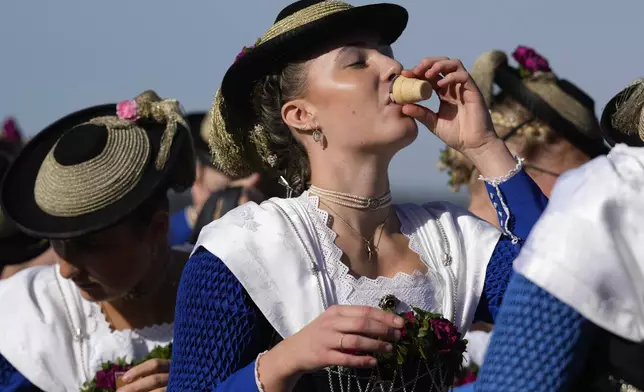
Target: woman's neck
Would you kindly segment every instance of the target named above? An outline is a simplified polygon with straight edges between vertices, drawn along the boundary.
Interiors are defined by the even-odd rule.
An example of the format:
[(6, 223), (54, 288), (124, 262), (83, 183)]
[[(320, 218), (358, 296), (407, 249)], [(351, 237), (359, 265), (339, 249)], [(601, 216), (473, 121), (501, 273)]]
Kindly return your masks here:
[[(379, 198), (390, 191), (388, 172), (388, 163), (379, 163), (376, 159), (352, 160), (340, 159), (334, 160), (328, 159), (318, 164), (312, 159), (312, 165), (311, 184), (321, 189), (348, 194), (355, 196), (370, 198)], [(320, 207), (333, 215), (339, 215), (346, 223), (366, 237), (371, 237), (376, 229), (383, 223), (389, 212), (390, 208), (383, 208), (375, 210), (351, 208), (333, 203), (329, 200), (321, 199)]]
[(118, 330), (137, 329), (154, 325), (173, 322), (174, 308), (178, 284), (186, 257), (167, 248), (156, 261), (152, 261), (152, 265), (162, 265), (164, 268), (153, 268), (147, 278), (137, 288), (141, 295), (134, 298), (121, 298), (100, 304), (112, 328)]

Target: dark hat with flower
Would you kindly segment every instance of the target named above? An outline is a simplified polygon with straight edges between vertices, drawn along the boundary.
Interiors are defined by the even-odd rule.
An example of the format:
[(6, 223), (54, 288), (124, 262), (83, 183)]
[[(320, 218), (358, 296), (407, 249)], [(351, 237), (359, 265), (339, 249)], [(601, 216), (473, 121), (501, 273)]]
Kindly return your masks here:
[[(21, 232), (0, 210), (0, 272), (5, 265), (21, 263), (29, 260), (38, 256), (48, 249), (49, 245), (49, 241), (31, 237)], [(0, 140), (0, 179), (4, 177), (12, 162), (15, 158), (16, 151), (14, 143), (10, 143), (5, 140)]]
[(300, 0), (293, 3), (282, 10), (271, 27), (254, 45), (244, 48), (225, 74), (211, 111), (211, 148), (215, 161), (219, 163), (224, 173), (233, 176), (250, 175), (251, 167), (269, 170), (275, 163), (267, 147), (267, 139), (258, 123), (258, 114), (252, 103), (254, 87), (261, 78), (267, 75), (280, 72), (289, 63), (305, 60), (325, 49), (338, 40), (356, 33), (376, 34), (384, 44), (390, 44), (397, 40), (407, 25), (408, 13), (402, 6), (384, 3), (356, 7), (341, 1)]
[(0, 129), (0, 145), (5, 152), (13, 155), (17, 155), (21, 149), (23, 145), (23, 136), (15, 118), (9, 117), (4, 120)]
[(117, 223), (134, 211), (147, 199), (158, 192), (171, 189), (181, 192), (189, 188), (194, 181), (194, 151), (189, 130), (177, 100), (161, 99), (153, 91), (146, 91), (132, 100), (90, 107), (68, 115), (48, 126), (27, 144), (6, 175), (0, 197), (4, 214), (22, 230), (35, 237), (54, 239), (72, 238), (104, 229)]
[(576, 147), (590, 157), (607, 153), (608, 149), (603, 140), (594, 109), (594, 100), (569, 80), (561, 79), (554, 74), (547, 59), (537, 53), (534, 49), (524, 46), (519, 46), (512, 55), (519, 65), (515, 68), (509, 65), (507, 55), (501, 51), (493, 51), (485, 53), (478, 58), (471, 69), (471, 73), (489, 106), (494, 99), (493, 88), (495, 84), (503, 91), (531, 112), (538, 119), (546, 123)]
[(644, 147), (644, 78), (636, 80), (612, 98), (605, 107), (601, 119), (601, 126), (606, 140), (612, 147), (616, 144), (621, 143), (631, 146)]

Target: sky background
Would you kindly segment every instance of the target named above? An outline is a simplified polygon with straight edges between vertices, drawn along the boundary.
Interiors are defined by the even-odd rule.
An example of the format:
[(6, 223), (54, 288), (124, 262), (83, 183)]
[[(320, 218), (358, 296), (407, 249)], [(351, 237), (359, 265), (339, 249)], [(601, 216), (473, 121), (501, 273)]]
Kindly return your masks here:
[[(26, 134), (32, 135), (61, 116), (84, 107), (133, 97), (143, 90), (152, 88), (162, 96), (178, 98), (187, 111), (207, 109), (224, 73), (242, 46), (251, 44), (262, 35), (288, 0), (191, 0), (177, 1), (155, 0), (122, 0), (98, 1), (78, 0), (34, 1), (2, 0), (0, 4), (0, 117), (14, 115)], [(395, 2), (406, 7), (411, 12), (408, 28), (394, 47), (395, 55), (405, 66), (412, 67), (425, 56), (447, 56), (461, 59), (467, 67), (484, 51), (498, 49), (510, 52), (518, 45), (532, 46), (549, 60), (552, 68), (558, 75), (579, 85), (595, 99), (598, 115), (609, 98), (636, 77), (644, 76), (644, 50), (641, 30), (644, 1), (552, 0), (466, 0), (443, 2), (432, 0), (400, 0)], [(423, 128), (417, 141), (394, 158), (390, 173), (394, 195), (398, 201), (448, 199), (463, 203), (467, 199), (463, 193), (455, 195), (448, 191), (446, 174), (436, 171), (436, 164), (442, 143)], [(355, 5), (367, 4), (371, 1), (351, 1)]]

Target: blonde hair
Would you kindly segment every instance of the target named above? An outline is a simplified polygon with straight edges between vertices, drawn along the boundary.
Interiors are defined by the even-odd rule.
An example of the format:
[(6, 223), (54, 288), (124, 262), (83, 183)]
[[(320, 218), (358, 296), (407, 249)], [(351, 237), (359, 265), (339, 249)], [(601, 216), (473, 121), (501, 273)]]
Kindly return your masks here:
[[(527, 159), (535, 157), (543, 146), (553, 143), (561, 139), (554, 129), (544, 122), (537, 118), (525, 107), (505, 93), (500, 93), (494, 97), (490, 105), (490, 113), (497, 135), (508, 143), (518, 146), (518, 154)], [(458, 191), (461, 185), (469, 185), (477, 177), (475, 167), (464, 155), (447, 146), (442, 152), (438, 165), (439, 170), (448, 172), (450, 188), (454, 191)]]

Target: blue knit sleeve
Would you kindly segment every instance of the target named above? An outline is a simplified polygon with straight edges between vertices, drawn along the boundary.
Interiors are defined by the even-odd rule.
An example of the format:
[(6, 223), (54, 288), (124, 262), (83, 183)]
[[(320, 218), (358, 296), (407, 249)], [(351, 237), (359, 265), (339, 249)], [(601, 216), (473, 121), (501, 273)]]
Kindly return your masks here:
[(32, 384), (20, 373), (0, 354), (0, 391), (7, 392), (20, 392), (37, 391), (38, 389)]
[(590, 346), (599, 329), (571, 308), (534, 284), (521, 275), (516, 274), (509, 285), (503, 306), (500, 311), (488, 351), (482, 368), (476, 383), (476, 392), (520, 391), (547, 392), (562, 392), (572, 390), (573, 384), (585, 365)]
[(170, 246), (182, 245), (189, 241), (192, 233), (192, 228), (189, 223), (186, 216), (186, 210), (185, 209), (175, 213), (170, 217), (169, 222), (168, 241)]
[(525, 171), (521, 171), (510, 179), (496, 186), (486, 184), (490, 199), (498, 214), (503, 233), (497, 244), (487, 267), (484, 287), (480, 302), (475, 315), (475, 320), (493, 323), (497, 313), (501, 305), (506, 288), (513, 274), (512, 263), (518, 255), (525, 240), (547, 205), (548, 200), (537, 185)]
[(184, 268), (177, 296), (172, 363), (168, 391), (252, 391), (256, 389), (253, 367), (253, 362), (259, 353), (268, 348), (273, 330), (234, 275), (221, 260), (201, 247), (189, 260)]

